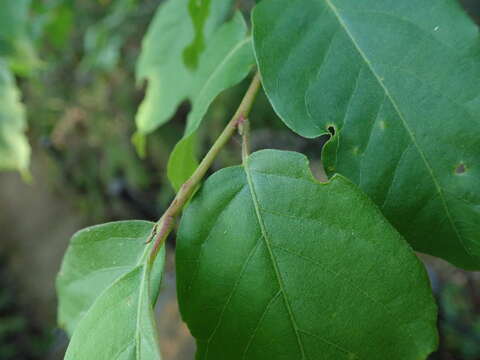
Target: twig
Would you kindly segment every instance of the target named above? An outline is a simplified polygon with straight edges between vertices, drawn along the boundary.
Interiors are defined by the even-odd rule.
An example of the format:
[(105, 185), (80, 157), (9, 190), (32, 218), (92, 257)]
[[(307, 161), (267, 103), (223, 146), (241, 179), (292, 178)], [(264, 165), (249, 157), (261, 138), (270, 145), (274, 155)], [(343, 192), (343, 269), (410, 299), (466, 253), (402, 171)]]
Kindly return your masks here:
[(245, 162), (246, 159), (250, 153), (250, 126), (249, 121), (248, 119), (244, 119), (237, 129), (239, 129), (239, 133), (242, 137), (242, 162)]
[(192, 175), (181, 187), (176, 196), (155, 227), (155, 233), (152, 239), (154, 242), (150, 255), (150, 262), (153, 263), (157, 255), (159, 250), (172, 230), (175, 222), (176, 217), (180, 214), (183, 208), (190, 198), (210, 167), (220, 151), (225, 145), (235, 132), (238, 126), (244, 123), (250, 112), (255, 98), (261, 85), (259, 74), (256, 73), (249, 87), (236, 112), (223, 131), (217, 139)]

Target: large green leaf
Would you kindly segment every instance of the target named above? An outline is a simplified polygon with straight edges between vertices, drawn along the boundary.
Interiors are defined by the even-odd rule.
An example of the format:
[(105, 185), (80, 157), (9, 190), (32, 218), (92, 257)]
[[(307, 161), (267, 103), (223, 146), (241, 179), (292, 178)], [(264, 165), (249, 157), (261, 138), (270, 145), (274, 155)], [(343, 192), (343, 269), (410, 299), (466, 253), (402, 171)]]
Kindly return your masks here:
[(247, 28), (241, 14), (237, 13), (233, 20), (220, 28), (212, 37), (207, 48), (201, 57), (198, 69), (191, 85), (192, 91), (192, 108), (187, 121), (187, 126), (184, 137), (175, 147), (169, 160), (168, 169), (168, 176), (175, 189), (179, 188), (193, 172), (197, 165), (197, 159), (195, 153), (195, 134), (212, 101), (224, 90), (238, 83), (247, 76), (255, 62), (250, 38), (246, 38)]
[(290, 128), (304, 136), (315, 137), (327, 132), (328, 127), (336, 134), (327, 146), (325, 159), (328, 171), (342, 173), (359, 185), (380, 207), (389, 220), (417, 250), (439, 256), (459, 266), (471, 269), (480, 269), (480, 130), (479, 122), (480, 104), (480, 45), (478, 29), (461, 9), (457, 1), (404, 0), (400, 1), (354, 0), (265, 0), (259, 4), (253, 14), (255, 51), (266, 92), (277, 112)]
[[(140, 136), (150, 133), (171, 118), (179, 104), (191, 95), (194, 71), (186, 66), (183, 61), (183, 54), (185, 49), (193, 40), (195, 36), (195, 30), (188, 11), (189, 0), (170, 0), (159, 8), (143, 42), (141, 55), (137, 67), (137, 80), (148, 80), (148, 86), (145, 98), (138, 111), (136, 119), (137, 126)], [(210, 13), (203, 30), (206, 40), (224, 22), (231, 8), (232, 0), (212, 0)]]
[(15, 83), (13, 76), (8, 69), (5, 63), (0, 59), (0, 170), (19, 170), (23, 175), (28, 176), (28, 171), (30, 155), (30, 147), (27, 139), (24, 133), (27, 127), (25, 116), (25, 110), (20, 100), (20, 95)]
[[(58, 318), (59, 324), (66, 329), (71, 336), (79, 322), (85, 315), (100, 294), (118, 279), (126, 274), (136, 270), (143, 263), (150, 247), (145, 245), (146, 241), (152, 230), (153, 223), (142, 221), (121, 221), (90, 227), (80, 231), (73, 236), (63, 261), (57, 280), (57, 290), (59, 299)], [(152, 287), (151, 289), (152, 303), (157, 299), (165, 254), (163, 250), (153, 269)]]
[(100, 295), (88, 312), (78, 325), (71, 340), (65, 356), (65, 360), (90, 360), (94, 359), (131, 360), (160, 360), (161, 356), (158, 344), (158, 336), (153, 313), (151, 299), (149, 292), (149, 270), (147, 265), (142, 265), (135, 268), (117, 280), (104, 292)]
[(304, 156), (296, 153), (267, 150), (252, 154), (243, 166), (224, 169), (210, 177), (188, 207), (181, 221), (177, 251), (178, 294), (181, 313), (198, 343), (198, 360), (273, 359), (387, 359), (412, 360), (424, 359), (436, 346), (436, 309), (425, 270), (408, 245), (391, 226), (367, 197), (345, 178), (337, 175), (330, 182), (321, 184), (314, 179)]

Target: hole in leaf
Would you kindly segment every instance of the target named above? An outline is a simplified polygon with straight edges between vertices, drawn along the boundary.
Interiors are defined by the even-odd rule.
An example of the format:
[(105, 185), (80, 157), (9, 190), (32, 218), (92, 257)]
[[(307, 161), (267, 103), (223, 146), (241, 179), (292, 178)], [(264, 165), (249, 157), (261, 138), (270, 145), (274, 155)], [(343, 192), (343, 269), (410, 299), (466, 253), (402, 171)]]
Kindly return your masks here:
[(465, 164), (462, 163), (456, 167), (455, 172), (458, 175), (464, 174), (466, 172), (466, 168)]
[(329, 125), (331, 126), (327, 126), (329, 127), (327, 128), (333, 138), (335, 136), (336, 130), (334, 126), (333, 125)]

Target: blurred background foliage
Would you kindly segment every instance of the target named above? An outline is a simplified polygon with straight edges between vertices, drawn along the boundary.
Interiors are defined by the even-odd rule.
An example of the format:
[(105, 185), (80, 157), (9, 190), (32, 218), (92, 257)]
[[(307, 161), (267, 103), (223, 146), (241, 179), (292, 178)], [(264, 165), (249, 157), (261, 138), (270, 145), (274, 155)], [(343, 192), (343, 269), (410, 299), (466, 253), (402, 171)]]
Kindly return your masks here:
[[(182, 135), (190, 105), (183, 103), (172, 120), (148, 137), (147, 157), (139, 159), (130, 139), (135, 130), (134, 117), (144, 94), (144, 88), (135, 85), (135, 67), (147, 27), (162, 0), (18, 0), (3, 2), (0, 6), (0, 67), (5, 66), (16, 78), (16, 83), (21, 93), (29, 128), (27, 134), (32, 151), (31, 164), (31, 183), (27, 184), (15, 173), (0, 173), (0, 226), (3, 230), (0, 251), (0, 359), (60, 359), (68, 339), (55, 325), (55, 305), (54, 278), (71, 233), (84, 226), (113, 220), (133, 218), (156, 220), (171, 200), (174, 193), (165, 176), (168, 155)], [(480, 274), (462, 272), (439, 260), (421, 256), (429, 270), (440, 309), (441, 348), (431, 359), (480, 359)], [(320, 151), (323, 139), (307, 140), (294, 135), (278, 120), (262, 93), (255, 104), (253, 114), (252, 148), (256, 149), (269, 147), (303, 152), (311, 158), (314, 171), (320, 167)], [(160, 300), (160, 331), (165, 359), (193, 359), (191, 341), (186, 330), (180, 323), (176, 307), (172, 258), (171, 254), (164, 293)], [(247, 85), (247, 81), (222, 94), (211, 107), (201, 130), (201, 147), (205, 151), (230, 117)], [(240, 143), (235, 138), (218, 159), (213, 170), (239, 162)], [(480, 20), (480, 2), (476, 0), (462, 0), (472, 17)], [(255, 1), (237, 1), (237, 6), (247, 13)], [(174, 240), (170, 239), (169, 247), (174, 248)]]

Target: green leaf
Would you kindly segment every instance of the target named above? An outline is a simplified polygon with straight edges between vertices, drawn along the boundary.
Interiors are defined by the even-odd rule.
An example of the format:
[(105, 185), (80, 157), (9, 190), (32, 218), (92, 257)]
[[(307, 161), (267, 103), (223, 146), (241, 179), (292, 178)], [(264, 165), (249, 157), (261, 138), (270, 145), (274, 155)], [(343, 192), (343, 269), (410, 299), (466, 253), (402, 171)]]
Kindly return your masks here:
[(35, 67), (39, 65), (39, 61), (35, 53), (32, 41), (28, 33), (29, 15), (31, 0), (2, 0), (0, 15), (0, 57), (8, 58), (11, 69), (15, 72), (22, 75), (27, 75)]
[(361, 187), (380, 207), (389, 220), (417, 250), (441, 257), (458, 266), (470, 269), (480, 269), (480, 142), (479, 112), (480, 108), (480, 42), (477, 28), (454, 0), (438, 1), (420, 0), (387, 1), (365, 0), (265, 0), (258, 5), (253, 14), (255, 51), (265, 90), (276, 111), (288, 126), (305, 137), (315, 137), (325, 133), (329, 127), (335, 131), (335, 136), (326, 147), (325, 160), (328, 172), (341, 172)]
[(205, 48), (205, 42), (204, 29), (205, 23), (209, 16), (211, 0), (189, 0), (188, 7), (189, 12), (195, 31), (195, 36), (192, 42), (184, 51), (183, 56), (185, 64), (189, 67), (195, 69), (198, 64), (198, 58)]
[(337, 175), (328, 183), (319, 183), (312, 177), (306, 157), (297, 153), (267, 150), (250, 155), (243, 167), (233, 167), (221, 170), (208, 179), (184, 213), (181, 223), (177, 245), (177, 280), (180, 310), (198, 344), (197, 359), (277, 359), (371, 359), (413, 360), (424, 359), (437, 346), (436, 309), (425, 270), (408, 245), (385, 219), (369, 199), (344, 177)]
[[(62, 0), (55, 4), (45, 4), (44, 7), (37, 11), (41, 14), (37, 20), (38, 36), (47, 39), (52, 46), (58, 50), (63, 50), (66, 46), (70, 46), (68, 42), (71, 37), (75, 22), (74, 16), (75, 16), (72, 4)], [(39, 3), (35, 3), (37, 6)], [(40, 8), (42, 5), (40, 2)]]
[[(153, 223), (142, 221), (121, 221), (90, 227), (80, 231), (73, 236), (63, 261), (61, 269), (57, 278), (57, 291), (59, 299), (58, 318), (59, 324), (72, 336), (78, 324), (88, 311), (103, 291), (120, 278), (142, 266), (149, 249), (145, 244), (152, 230)], [(158, 294), (163, 266), (164, 251), (159, 256), (160, 260), (156, 261), (153, 271), (151, 294), (153, 304)]]
[(193, 132), (192, 134), (183, 138), (176, 144), (169, 157), (167, 167), (167, 175), (170, 182), (175, 191), (178, 191), (183, 184), (187, 181), (196, 169), (199, 163), (196, 156), (197, 148), (197, 139), (196, 132)]
[(146, 360), (161, 359), (158, 343), (158, 336), (153, 313), (149, 283), (149, 269), (147, 265), (142, 265), (136, 267), (117, 280), (104, 292), (100, 295), (86, 315), (80, 322), (71, 340), (65, 356), (65, 360), (117, 359), (128, 360)]
[[(159, 8), (144, 40), (142, 46), (142, 50), (137, 67), (137, 77), (139, 81), (148, 80), (148, 86), (145, 98), (140, 106), (136, 117), (137, 129), (139, 133), (146, 134), (150, 133), (170, 119), (173, 115), (178, 105), (192, 94), (192, 86), (194, 72), (183, 63), (183, 53), (185, 49), (195, 38), (194, 27), (188, 12), (188, 6), (189, 0), (170, 0)], [(206, 39), (223, 23), (230, 11), (232, 0), (212, 0), (210, 15), (204, 27), (204, 35)]]
[(3, 0), (1, 5), (2, 9), (0, 12), (0, 56), (7, 56), (13, 54), (15, 47), (15, 43), (21, 38), (25, 36), (25, 25), (27, 24), (28, 16), (31, 0)]
[(198, 163), (195, 152), (195, 134), (201, 123), (211, 103), (224, 90), (237, 84), (247, 76), (255, 62), (250, 38), (246, 38), (247, 28), (241, 14), (237, 13), (233, 20), (220, 28), (212, 37), (207, 48), (201, 57), (199, 67), (192, 85), (192, 109), (188, 117), (187, 126), (184, 137), (175, 147), (170, 157), (168, 165), (168, 176), (176, 191), (186, 181), (196, 168)]
[(8, 69), (5, 63), (0, 60), (0, 170), (19, 170), (27, 179), (30, 175), (28, 170), (30, 155), (30, 147), (27, 139), (24, 133), (27, 127), (25, 116), (25, 110), (20, 100), (20, 94), (16, 86), (14, 78)]
[(85, 54), (80, 65), (85, 71), (94, 70), (110, 71), (117, 65), (120, 58), (122, 48), (130, 31), (127, 25), (129, 16), (138, 6), (138, 0), (117, 0), (112, 3), (107, 11), (108, 15), (95, 24), (88, 28), (85, 35), (84, 46)]

